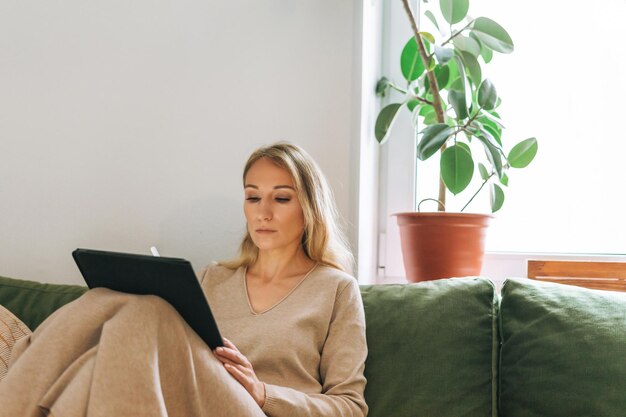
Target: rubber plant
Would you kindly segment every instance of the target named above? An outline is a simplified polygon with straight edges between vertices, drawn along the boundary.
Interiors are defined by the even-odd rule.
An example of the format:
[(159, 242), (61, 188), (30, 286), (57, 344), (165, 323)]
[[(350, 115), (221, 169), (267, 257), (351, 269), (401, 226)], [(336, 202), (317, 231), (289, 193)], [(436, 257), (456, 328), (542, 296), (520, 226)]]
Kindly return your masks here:
[[(455, 195), (466, 189), (474, 176), (477, 167), (482, 180), (480, 186), (461, 210), (462, 212), (480, 191), (488, 184), (491, 192), (491, 209), (494, 213), (502, 207), (504, 200), (503, 186), (508, 186), (507, 170), (511, 168), (525, 168), (537, 154), (538, 145), (535, 137), (522, 140), (505, 153), (502, 140), (504, 125), (496, 110), (501, 102), (493, 82), (483, 77), (482, 66), (490, 62), (494, 52), (508, 54), (514, 51), (513, 41), (505, 29), (496, 22), (486, 17), (468, 17), (469, 0), (439, 0), (440, 17), (428, 9), (424, 14), (439, 32), (436, 36), (419, 29), (408, 0), (402, 1), (414, 34), (402, 50), (399, 64), (407, 86), (403, 87), (384, 77), (378, 81), (376, 93), (384, 97), (390, 88), (404, 94), (403, 100), (386, 105), (379, 113), (375, 125), (375, 137), (380, 144), (386, 141), (394, 121), (403, 108), (411, 113), (417, 136), (417, 157), (424, 162), (440, 151), (439, 200), (439, 211), (445, 211), (446, 189)], [(477, 140), (484, 152), (473, 153), (470, 144)]]

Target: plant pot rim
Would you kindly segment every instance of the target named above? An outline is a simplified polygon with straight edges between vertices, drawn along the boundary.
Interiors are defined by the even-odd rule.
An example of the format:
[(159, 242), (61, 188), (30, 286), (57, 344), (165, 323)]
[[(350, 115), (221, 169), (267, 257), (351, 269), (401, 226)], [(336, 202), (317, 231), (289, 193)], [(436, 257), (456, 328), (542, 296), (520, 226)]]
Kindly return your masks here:
[(451, 212), (398, 212), (390, 215), (393, 216), (420, 217), (441, 217), (480, 218), (493, 218), (496, 216), (489, 214), (473, 213)]

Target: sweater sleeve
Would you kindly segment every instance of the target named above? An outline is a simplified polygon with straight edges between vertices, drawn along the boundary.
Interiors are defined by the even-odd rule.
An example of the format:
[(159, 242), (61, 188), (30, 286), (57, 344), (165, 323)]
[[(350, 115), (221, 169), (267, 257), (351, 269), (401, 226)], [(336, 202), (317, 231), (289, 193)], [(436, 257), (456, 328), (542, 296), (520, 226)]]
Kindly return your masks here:
[(204, 284), (205, 279), (215, 273), (215, 272), (217, 268), (217, 262), (213, 261), (212, 262), (200, 269), (201, 270), (196, 271), (196, 276), (201, 285)]
[(266, 383), (266, 400), (262, 410), (270, 417), (297, 417), (301, 416), (322, 417), (339, 416), (366, 417), (368, 409), (364, 399), (364, 392), (366, 381), (364, 374), (365, 360), (367, 356), (367, 348), (365, 330), (365, 321), (362, 301), (356, 280), (351, 280), (339, 293), (336, 298), (327, 337), (324, 344), (320, 361), (320, 374), (322, 386), (322, 393), (305, 393), (286, 387)]

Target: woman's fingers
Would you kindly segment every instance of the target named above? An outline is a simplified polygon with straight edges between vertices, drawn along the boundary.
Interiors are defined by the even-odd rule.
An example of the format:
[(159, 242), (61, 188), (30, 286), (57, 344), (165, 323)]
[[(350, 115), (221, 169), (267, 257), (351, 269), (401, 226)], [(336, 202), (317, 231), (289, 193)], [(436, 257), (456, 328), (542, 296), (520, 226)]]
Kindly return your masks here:
[(246, 357), (242, 355), (239, 351), (234, 350), (231, 348), (220, 347), (215, 350), (215, 352), (218, 357), (222, 357), (228, 359), (233, 362), (241, 365), (247, 367), (251, 366), (250, 362), (248, 361)]
[(224, 364), (237, 365), (237, 363), (223, 356), (221, 356), (218, 354), (215, 355), (215, 356), (218, 360)]
[(223, 363), (225, 368), (250, 394), (262, 408), (266, 399), (265, 385), (258, 379), (250, 362), (245, 355), (240, 352), (230, 340), (224, 338), (224, 347), (217, 348), (214, 352), (216, 357)]
[(235, 377), (236, 380), (248, 391), (248, 387), (249, 383), (248, 378), (237, 365), (225, 364), (225, 367), (228, 372)]
[(249, 392), (252, 394), (252, 390), (253, 380), (250, 375), (250, 370), (240, 365), (234, 364), (236, 365), (225, 364), (225, 367), (229, 373), (234, 376), (237, 381)]
[(224, 343), (226, 347), (233, 349), (237, 351), (240, 351), (237, 348), (229, 339), (223, 338)]

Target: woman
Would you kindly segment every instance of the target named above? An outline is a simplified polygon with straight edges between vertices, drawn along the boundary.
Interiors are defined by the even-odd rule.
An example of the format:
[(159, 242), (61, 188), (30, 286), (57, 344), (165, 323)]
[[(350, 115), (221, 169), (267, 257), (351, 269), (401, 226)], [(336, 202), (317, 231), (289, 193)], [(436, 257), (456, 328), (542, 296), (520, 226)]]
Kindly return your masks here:
[(345, 272), (350, 269), (351, 257), (336, 226), (334, 205), (327, 185), (318, 167), (302, 149), (287, 143), (279, 143), (258, 150), (251, 155), (244, 169), (245, 212), (247, 231), (237, 260), (209, 266), (200, 275), (201, 282), (225, 341), (225, 347), (211, 352), (167, 303), (156, 297), (127, 295), (103, 289), (89, 290), (84, 296), (56, 312), (25, 342), (16, 347), (16, 359), (0, 388), (0, 416), (91, 416), (132, 415), (169, 416), (365, 416), (368, 410), (363, 397), (365, 382), (363, 371), (367, 353), (363, 310), (357, 282)]
[(325, 180), (316, 164), (302, 149), (288, 143), (279, 143), (259, 150), (251, 155), (245, 167), (243, 177), (245, 195), (244, 210), (247, 222), (247, 233), (241, 245), (240, 259), (210, 268), (204, 273), (202, 283), (222, 332), (234, 342), (226, 341), (225, 350), (216, 352), (217, 358), (225, 364), (227, 369), (246, 389), (267, 414), (273, 416), (359, 416), (368, 413), (363, 397), (365, 382), (363, 371), (366, 352), (364, 321), (358, 285), (345, 271), (350, 269), (351, 257), (336, 226), (334, 204)]

